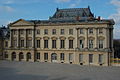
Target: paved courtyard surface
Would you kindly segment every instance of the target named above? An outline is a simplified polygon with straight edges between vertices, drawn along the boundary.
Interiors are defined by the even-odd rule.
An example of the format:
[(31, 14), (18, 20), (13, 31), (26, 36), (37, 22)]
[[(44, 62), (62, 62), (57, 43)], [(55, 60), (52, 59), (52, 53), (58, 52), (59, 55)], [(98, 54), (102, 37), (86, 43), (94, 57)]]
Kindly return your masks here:
[(105, 67), (89, 66), (84, 66), (69, 64), (65, 64), (49, 63), (32, 62), (18, 62), (12, 61), (14, 62), (10, 61), (0, 61), (0, 80), (120, 80), (120, 67)]

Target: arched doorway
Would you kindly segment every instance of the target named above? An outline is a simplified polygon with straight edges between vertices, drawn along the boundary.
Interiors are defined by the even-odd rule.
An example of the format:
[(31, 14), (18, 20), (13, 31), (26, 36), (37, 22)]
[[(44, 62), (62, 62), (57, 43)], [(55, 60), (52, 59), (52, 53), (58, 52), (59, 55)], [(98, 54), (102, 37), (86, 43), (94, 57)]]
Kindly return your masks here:
[(27, 54), (27, 60), (28, 62), (31, 58), (31, 53), (29, 51)]
[(20, 52), (19, 55), (19, 61), (23, 61), (21, 60), (24, 59), (24, 56), (22, 52)]
[(51, 56), (51, 61), (53, 62), (57, 62), (57, 54), (56, 53), (52, 53)]
[(16, 58), (16, 54), (17, 53), (13, 52), (11, 57), (12, 57), (13, 62)]

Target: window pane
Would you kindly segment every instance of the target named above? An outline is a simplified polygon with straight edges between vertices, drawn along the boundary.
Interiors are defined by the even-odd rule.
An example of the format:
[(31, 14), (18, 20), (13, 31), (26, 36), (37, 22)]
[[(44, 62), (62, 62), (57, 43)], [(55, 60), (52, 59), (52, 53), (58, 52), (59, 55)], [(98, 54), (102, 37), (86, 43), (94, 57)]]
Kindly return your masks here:
[(84, 48), (84, 44), (83, 40), (80, 40), (80, 49)]
[(40, 34), (40, 30), (38, 28), (37, 30), (37, 34)]
[(64, 53), (61, 53), (60, 56), (60, 60), (64, 60)]
[(69, 29), (69, 34), (73, 35), (71, 34), (73, 34), (73, 29)]
[(80, 34), (84, 34), (83, 29), (80, 29)]
[(103, 54), (99, 54), (99, 63), (102, 63), (103, 61)]
[(93, 29), (91, 27), (89, 30), (89, 34), (93, 34)]
[(61, 29), (61, 34), (64, 34), (64, 29)]
[(73, 48), (73, 40), (69, 40), (69, 48)]
[(73, 61), (73, 53), (69, 53), (69, 61)]
[(65, 40), (61, 40), (61, 48), (65, 48)]
[(44, 53), (44, 60), (48, 60), (48, 53)]
[(93, 40), (89, 40), (89, 48), (93, 48)]
[(48, 48), (48, 40), (44, 40), (44, 48)]
[(52, 48), (56, 48), (56, 40), (52, 40)]
[(99, 48), (103, 48), (103, 43), (104, 45), (103, 41), (104, 40), (99, 40)]
[(37, 40), (37, 48), (40, 48), (40, 40)]
[(56, 29), (53, 29), (52, 32), (53, 35), (56, 34)]
[(44, 34), (48, 34), (48, 29), (45, 29), (44, 32)]
[(93, 54), (89, 54), (89, 63), (93, 63)]
[(79, 54), (79, 62), (82, 62), (83, 60), (83, 54)]

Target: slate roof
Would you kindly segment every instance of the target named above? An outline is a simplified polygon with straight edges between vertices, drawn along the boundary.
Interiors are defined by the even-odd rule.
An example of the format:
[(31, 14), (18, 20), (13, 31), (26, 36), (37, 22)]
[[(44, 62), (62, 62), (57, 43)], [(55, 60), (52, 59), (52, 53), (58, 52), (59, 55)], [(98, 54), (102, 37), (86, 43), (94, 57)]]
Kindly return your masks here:
[(82, 20), (82, 19), (86, 19), (90, 17), (94, 18), (94, 15), (91, 11), (89, 7), (87, 8), (73, 8), (63, 9), (59, 9), (57, 8), (55, 13), (52, 17), (51, 16), (49, 20), (74, 20), (78, 19), (78, 18)]

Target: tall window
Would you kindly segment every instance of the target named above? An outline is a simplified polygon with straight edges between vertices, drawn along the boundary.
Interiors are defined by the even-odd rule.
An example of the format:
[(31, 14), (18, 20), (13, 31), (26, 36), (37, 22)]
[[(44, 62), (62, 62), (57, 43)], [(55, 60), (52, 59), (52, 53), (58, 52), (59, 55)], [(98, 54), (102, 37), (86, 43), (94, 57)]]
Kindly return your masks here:
[(60, 60), (64, 60), (64, 53), (60, 53)]
[(44, 60), (48, 60), (48, 53), (44, 53)]
[(20, 46), (23, 47), (24, 47), (24, 40), (20, 40)]
[(27, 47), (32, 47), (32, 40), (28, 40), (27, 43)]
[[(17, 47), (17, 40), (13, 40), (13, 47)], [(24, 46), (23, 45), (23, 47), (24, 47)]]
[(24, 30), (22, 28), (20, 31), (20, 34), (24, 34)]
[(99, 63), (102, 63), (103, 61), (103, 54), (99, 54)]
[(61, 40), (60, 48), (65, 48), (65, 40)]
[(102, 34), (103, 33), (103, 29), (101, 27), (99, 30), (99, 34)]
[(44, 40), (44, 48), (48, 48), (48, 40)]
[(45, 35), (49, 34), (48, 33), (48, 29), (45, 29), (44, 32)]
[(8, 58), (8, 53), (6, 51), (4, 54), (5, 59), (6, 58)]
[(102, 49), (103, 47), (103, 43), (104, 45), (103, 40), (99, 40), (99, 48)]
[(80, 49), (84, 48), (84, 41), (82, 40), (80, 40)]
[(73, 53), (69, 53), (69, 61), (73, 61)]
[(89, 54), (89, 63), (93, 63), (93, 54)]
[(63, 36), (64, 32), (64, 29), (61, 29), (61, 33)]
[(89, 30), (89, 34), (93, 34), (93, 28), (90, 28)]
[(37, 34), (40, 34), (40, 30), (38, 28), (37, 30)]
[(39, 59), (40, 59), (40, 55), (39, 51), (36, 55), (36, 58)]
[(56, 29), (53, 29), (52, 32), (53, 35), (57, 34), (56, 33)]
[(90, 39), (89, 42), (89, 48), (93, 48), (93, 40)]
[(13, 30), (13, 34), (16, 35), (17, 34), (17, 30)]
[(73, 40), (69, 40), (69, 48), (73, 48)]
[(52, 48), (56, 48), (56, 40), (52, 40)]
[(84, 34), (83, 29), (80, 29), (80, 34)]
[(8, 41), (5, 41), (5, 47), (8, 47)]
[(28, 34), (32, 34), (32, 30), (30, 29), (28, 29), (27, 32)]
[(83, 60), (83, 54), (79, 54), (79, 62), (82, 62)]
[(36, 43), (38, 49), (39, 47), (40, 49), (40, 40), (37, 40), (37, 45)]
[(69, 29), (69, 34), (72, 35), (73, 35), (73, 29)]

